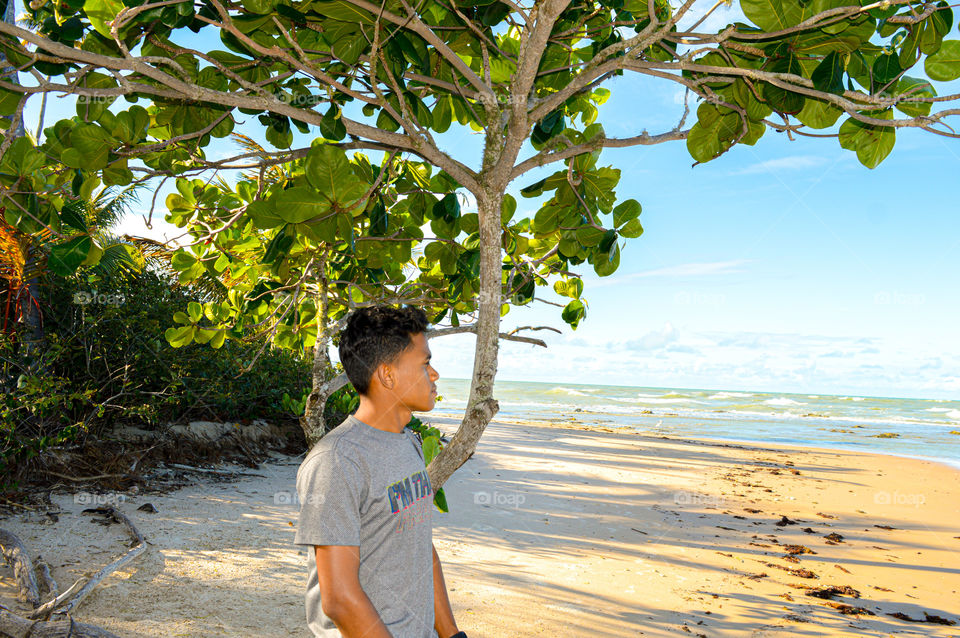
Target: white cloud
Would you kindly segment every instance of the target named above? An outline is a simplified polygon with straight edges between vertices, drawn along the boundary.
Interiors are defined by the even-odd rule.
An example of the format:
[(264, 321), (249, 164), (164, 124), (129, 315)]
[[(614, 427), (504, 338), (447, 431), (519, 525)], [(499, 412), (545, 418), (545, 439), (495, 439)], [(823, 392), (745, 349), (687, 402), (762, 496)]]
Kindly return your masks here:
[[(668, 387), (693, 387), (722, 390), (776, 391), (903, 396), (943, 396), (960, 391), (960, 356), (943, 352), (920, 351), (880, 339), (851, 336), (764, 332), (698, 332), (666, 321), (659, 329), (648, 331), (637, 337), (624, 333), (599, 341), (570, 333), (542, 335), (549, 348), (502, 342), (498, 370), (498, 379)], [(458, 378), (471, 377), (474, 341), (472, 335), (431, 340), (431, 346), (442, 376)]]
[(760, 162), (732, 172), (733, 175), (741, 175), (796, 170), (814, 167), (826, 163), (826, 158), (808, 155), (798, 155), (774, 159)]

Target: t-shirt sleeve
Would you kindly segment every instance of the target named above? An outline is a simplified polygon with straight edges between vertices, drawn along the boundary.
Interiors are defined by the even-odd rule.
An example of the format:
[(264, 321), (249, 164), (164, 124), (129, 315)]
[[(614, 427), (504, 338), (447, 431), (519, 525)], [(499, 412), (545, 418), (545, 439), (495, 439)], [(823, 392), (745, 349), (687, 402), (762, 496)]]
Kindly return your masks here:
[(330, 450), (315, 457), (298, 472), (297, 485), (300, 508), (294, 543), (300, 545), (360, 545), (360, 509), (364, 487), (362, 474), (355, 462), (341, 453), (336, 444)]

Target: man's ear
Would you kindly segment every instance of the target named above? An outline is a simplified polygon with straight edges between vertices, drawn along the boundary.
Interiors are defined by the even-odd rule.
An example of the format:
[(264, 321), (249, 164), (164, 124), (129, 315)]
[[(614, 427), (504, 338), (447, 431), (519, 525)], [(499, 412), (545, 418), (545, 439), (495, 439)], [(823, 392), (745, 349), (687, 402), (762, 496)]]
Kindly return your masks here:
[(392, 367), (386, 363), (382, 363), (377, 366), (375, 373), (376, 377), (382, 387), (389, 390), (394, 388), (396, 378), (395, 373)]

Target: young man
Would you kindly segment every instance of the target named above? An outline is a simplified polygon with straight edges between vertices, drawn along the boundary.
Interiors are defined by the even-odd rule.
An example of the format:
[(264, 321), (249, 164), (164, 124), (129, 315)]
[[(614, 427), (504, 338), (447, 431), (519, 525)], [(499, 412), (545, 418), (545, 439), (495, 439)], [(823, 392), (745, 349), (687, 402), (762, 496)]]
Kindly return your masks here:
[(358, 410), (325, 436), (309, 451), (296, 476), (301, 507), (294, 543), (310, 546), (309, 573), (306, 596), (306, 619), (316, 638), (467, 638), (458, 629), (452, 613), (437, 552), (432, 543), (433, 490), (426, 471), (421, 444), (415, 432), (405, 427), (414, 411), (425, 412), (434, 408), (438, 375), (430, 363), (431, 354), (424, 334), (429, 322), (421, 309), (377, 306), (356, 310), (348, 319), (339, 341), (340, 360), (349, 379), (361, 397)]

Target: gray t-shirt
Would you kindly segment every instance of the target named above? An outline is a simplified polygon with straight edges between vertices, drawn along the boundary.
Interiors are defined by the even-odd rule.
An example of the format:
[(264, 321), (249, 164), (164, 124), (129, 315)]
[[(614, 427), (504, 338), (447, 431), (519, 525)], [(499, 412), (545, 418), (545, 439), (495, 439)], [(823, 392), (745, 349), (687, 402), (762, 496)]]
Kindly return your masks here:
[(337, 427), (324, 436), (308, 453), (297, 472), (297, 490), (301, 506), (294, 543), (308, 546), (308, 578), (306, 596), (306, 617), (308, 626), (317, 638), (342, 638), (342, 634), (322, 610), (313, 545), (351, 545), (359, 547), (359, 583), (394, 638), (438, 638), (434, 626), (432, 527), (433, 492), (425, 466), (421, 444), (415, 432), (407, 427), (402, 433), (391, 433), (373, 427), (350, 415)]

